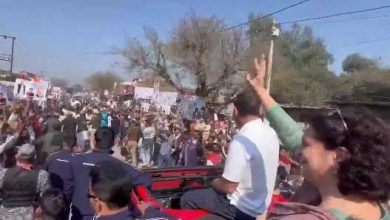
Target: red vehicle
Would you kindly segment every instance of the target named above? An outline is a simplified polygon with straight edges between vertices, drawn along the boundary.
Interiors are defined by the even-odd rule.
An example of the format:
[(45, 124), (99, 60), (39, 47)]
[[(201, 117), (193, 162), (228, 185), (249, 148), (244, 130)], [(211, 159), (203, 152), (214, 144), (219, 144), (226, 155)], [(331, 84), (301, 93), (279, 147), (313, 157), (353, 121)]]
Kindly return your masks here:
[[(132, 197), (133, 202), (136, 204), (141, 201), (146, 202), (150, 202), (154, 206), (161, 208), (164, 212), (182, 220), (192, 220), (223, 219), (219, 217), (202, 210), (186, 210), (180, 209), (180, 197), (186, 192), (191, 190), (211, 187), (210, 183), (213, 179), (221, 176), (223, 171), (223, 166), (204, 166), (200, 167), (180, 167), (160, 169), (149, 169), (144, 171), (150, 173), (153, 179), (153, 183), (150, 191), (144, 187), (137, 187)], [(280, 195), (274, 195), (271, 204), (270, 209), (276, 203), (288, 201)]]
[(202, 210), (186, 210), (180, 209), (180, 198), (185, 192), (196, 189), (206, 188), (210, 187), (210, 184), (213, 179), (221, 176), (223, 171), (223, 167), (203, 166), (205, 167), (180, 167), (160, 169), (149, 169), (144, 171), (151, 174), (153, 181), (152, 187), (150, 191), (144, 187), (137, 187), (132, 197), (133, 202), (137, 204), (140, 201), (147, 202), (151, 202), (153, 206), (160, 207), (164, 212), (169, 214), (182, 220), (213, 219), (218, 218)]

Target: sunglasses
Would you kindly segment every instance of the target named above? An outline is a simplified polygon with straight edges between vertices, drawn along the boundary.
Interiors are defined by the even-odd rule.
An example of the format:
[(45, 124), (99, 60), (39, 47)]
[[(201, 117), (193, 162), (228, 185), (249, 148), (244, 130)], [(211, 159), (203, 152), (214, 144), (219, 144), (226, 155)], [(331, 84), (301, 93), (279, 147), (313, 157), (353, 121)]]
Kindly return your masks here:
[(345, 130), (348, 135), (349, 135), (349, 129), (347, 123), (345, 121), (341, 111), (339, 110), (341, 109), (336, 109), (335, 111), (330, 113), (328, 116), (330, 116), (337, 115), (340, 119), (341, 123), (342, 123)]

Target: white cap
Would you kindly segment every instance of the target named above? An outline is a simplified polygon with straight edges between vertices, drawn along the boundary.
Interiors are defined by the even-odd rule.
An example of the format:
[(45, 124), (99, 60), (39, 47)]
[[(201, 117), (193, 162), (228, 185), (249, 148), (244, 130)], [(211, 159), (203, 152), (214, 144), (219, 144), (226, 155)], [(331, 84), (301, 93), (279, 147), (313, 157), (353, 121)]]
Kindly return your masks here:
[(18, 157), (26, 158), (30, 158), (34, 157), (36, 153), (35, 146), (30, 144), (22, 144), (24, 145), (20, 146), (17, 153)]

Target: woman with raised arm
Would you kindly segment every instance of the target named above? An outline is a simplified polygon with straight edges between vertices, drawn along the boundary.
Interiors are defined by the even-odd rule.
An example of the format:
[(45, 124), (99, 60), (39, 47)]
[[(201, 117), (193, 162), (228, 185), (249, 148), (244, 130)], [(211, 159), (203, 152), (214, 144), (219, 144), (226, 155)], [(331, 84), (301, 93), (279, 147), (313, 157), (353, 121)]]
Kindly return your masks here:
[(280, 139), (289, 151), (295, 152), (302, 144), (303, 131), (297, 122), (294, 121), (269, 94), (267, 90), (264, 87), (264, 79), (266, 71), (266, 60), (263, 54), (260, 60), (256, 58), (254, 60), (254, 73), (247, 74), (247, 81), (253, 88), (261, 99), (262, 106), (266, 113), (266, 117), (270, 124), (278, 134)]
[[(354, 113), (342, 114), (339, 110), (325, 116), (318, 116), (309, 121), (309, 127), (303, 132), (297, 125), (278, 105), (266, 91), (263, 87), (263, 79), (265, 72), (265, 61), (263, 56), (260, 61), (255, 60), (255, 74), (247, 76), (248, 82), (253, 86), (263, 103), (263, 107), (267, 112), (267, 117), (273, 127), (279, 133), (280, 138), (289, 149), (296, 150), (301, 146), (303, 172), (306, 179), (319, 189), (322, 201), (318, 207), (295, 203), (286, 203), (277, 205), (267, 217), (273, 220), (277, 219), (288, 220), (292, 219), (313, 220), (321, 219), (336, 220), (350, 220), (354, 219), (367, 220), (390, 220), (389, 208), (386, 203), (389, 199), (390, 179), (390, 132), (388, 128), (380, 119), (369, 113)], [(299, 141), (300, 136), (302, 141)]]

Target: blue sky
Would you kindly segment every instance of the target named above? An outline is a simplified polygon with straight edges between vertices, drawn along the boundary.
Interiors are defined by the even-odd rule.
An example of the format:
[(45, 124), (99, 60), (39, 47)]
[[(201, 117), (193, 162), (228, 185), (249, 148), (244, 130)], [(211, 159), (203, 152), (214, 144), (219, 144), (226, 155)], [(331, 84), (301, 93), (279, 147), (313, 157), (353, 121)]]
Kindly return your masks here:
[[(15, 52), (15, 71), (25, 70), (50, 76), (56, 76), (65, 78), (73, 82), (79, 82), (92, 73), (98, 71), (113, 70), (124, 74), (124, 70), (116, 63), (117, 57), (101, 54), (115, 47), (123, 47), (126, 37), (142, 37), (142, 26), (147, 25), (154, 26), (161, 36), (167, 37), (172, 26), (193, 9), (199, 15), (209, 16), (214, 15), (225, 20), (227, 24), (232, 25), (245, 21), (251, 12), (264, 14), (292, 4), (300, 0), (147, 0), (0, 0), (0, 34), (9, 34), (17, 37)], [(328, 49), (334, 56), (335, 61), (331, 68), (339, 73), (342, 60), (349, 54), (357, 52), (369, 57), (382, 58), (381, 62), (385, 65), (390, 64), (390, 8), (378, 11), (323, 20), (301, 23), (313, 27), (315, 35), (324, 39)], [(390, 0), (312, 0), (302, 5), (276, 15), (276, 19), (280, 22), (302, 18), (325, 15), (340, 12), (371, 8), (390, 4)], [(0, 54), (9, 52), (10, 42), (0, 38)], [(361, 44), (355, 44), (364, 41), (387, 39), (375, 43)], [(350, 21), (350, 19), (373, 16), (377, 18)], [(0, 68), (8, 68), (8, 63), (0, 62)], [(325, 21), (339, 21), (341, 22), (321, 23)]]

